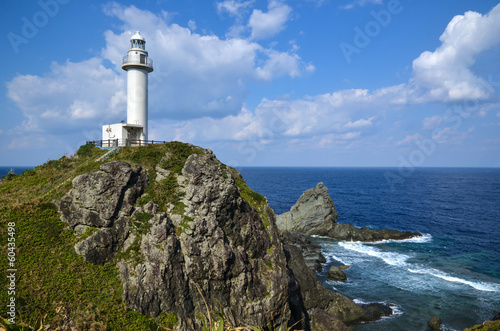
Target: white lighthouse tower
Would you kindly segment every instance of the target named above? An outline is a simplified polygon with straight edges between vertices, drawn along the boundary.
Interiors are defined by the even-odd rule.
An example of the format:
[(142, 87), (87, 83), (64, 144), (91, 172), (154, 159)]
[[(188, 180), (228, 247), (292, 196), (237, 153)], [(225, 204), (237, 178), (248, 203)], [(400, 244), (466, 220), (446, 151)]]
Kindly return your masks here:
[(153, 61), (148, 57), (148, 53), (145, 49), (145, 39), (141, 36), (140, 32), (136, 32), (130, 39), (130, 47), (122, 61), (122, 69), (127, 71), (127, 123), (112, 124), (103, 126), (103, 147), (130, 145), (139, 145), (146, 144), (148, 139), (148, 74), (153, 71)]

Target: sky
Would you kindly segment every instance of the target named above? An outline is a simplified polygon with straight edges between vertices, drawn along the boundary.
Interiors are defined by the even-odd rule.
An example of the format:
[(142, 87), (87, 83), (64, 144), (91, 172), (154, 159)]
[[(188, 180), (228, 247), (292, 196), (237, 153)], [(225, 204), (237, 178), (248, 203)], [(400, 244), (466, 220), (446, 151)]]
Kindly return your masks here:
[(101, 139), (101, 126), (126, 120), (126, 72), (121, 69), (121, 60), (128, 50), (130, 37), (138, 30), (146, 40), (146, 49), (154, 63), (154, 71), (149, 74), (149, 139), (186, 142), (212, 149), (222, 162), (234, 166), (397, 167), (409, 169), (416, 167), (500, 167), (500, 5), (498, 1), (480, 0), (184, 0), (116, 1), (74, 0), (6, 1), (0, 14), (0, 31), (4, 44), (0, 57), (2, 65), (0, 72), (0, 166), (33, 166), (74, 153), (85, 141)]

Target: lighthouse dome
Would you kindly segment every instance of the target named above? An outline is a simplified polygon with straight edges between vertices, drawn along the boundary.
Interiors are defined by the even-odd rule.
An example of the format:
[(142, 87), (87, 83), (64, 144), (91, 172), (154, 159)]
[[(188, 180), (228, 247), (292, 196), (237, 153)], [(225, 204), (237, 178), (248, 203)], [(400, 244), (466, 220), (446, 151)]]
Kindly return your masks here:
[(145, 40), (142, 35), (141, 35), (139, 31), (138, 31), (131, 37), (131, 41), (134, 40), (140, 40), (145, 42)]

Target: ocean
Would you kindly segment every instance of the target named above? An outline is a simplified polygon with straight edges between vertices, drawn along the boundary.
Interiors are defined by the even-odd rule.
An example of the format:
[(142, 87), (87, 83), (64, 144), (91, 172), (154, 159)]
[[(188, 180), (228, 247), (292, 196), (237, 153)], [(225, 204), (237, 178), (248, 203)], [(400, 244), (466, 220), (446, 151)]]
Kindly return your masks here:
[(7, 176), (8, 173), (12, 171), (14, 173), (18, 175), (21, 175), (24, 171), (29, 170), (31, 170), (35, 167), (25, 167), (17, 166), (19, 167), (14, 166), (12, 167), (0, 167), (0, 178), (4, 176)]
[[(493, 318), (500, 310), (500, 169), (440, 168), (418, 168), (402, 177), (396, 168), (238, 168), (250, 187), (265, 196), (277, 214), (287, 212), (305, 190), (315, 187), (318, 182), (323, 182), (332, 197), (339, 215), (338, 222), (352, 224), (359, 227), (384, 228), (417, 231), (425, 235), (421, 238), (402, 241), (387, 241), (375, 243), (339, 242), (326, 238), (313, 238), (321, 245), (323, 254), (328, 260), (318, 277), (325, 287), (335, 290), (361, 303), (382, 302), (393, 305), (395, 314), (378, 322), (356, 325), (351, 328), (357, 331), (428, 330), (428, 320), (436, 314), (443, 320), (443, 330), (460, 330)], [(345, 283), (328, 280), (325, 272), (333, 264), (351, 266), (345, 271), (348, 279)]]

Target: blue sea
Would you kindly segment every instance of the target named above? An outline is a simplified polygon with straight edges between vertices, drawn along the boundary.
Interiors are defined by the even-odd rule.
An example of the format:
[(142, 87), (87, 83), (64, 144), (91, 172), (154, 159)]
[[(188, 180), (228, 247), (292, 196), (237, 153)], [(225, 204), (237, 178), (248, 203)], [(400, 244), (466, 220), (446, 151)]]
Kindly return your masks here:
[(13, 166), (11, 167), (0, 167), (0, 178), (7, 175), (9, 172), (13, 172), (14, 174), (21, 175), (24, 171), (29, 170), (31, 170), (35, 167), (29, 167)]
[[(327, 271), (330, 265), (349, 265), (350, 269), (345, 270), (348, 279), (346, 283), (329, 281), (324, 272), (317, 275), (324, 286), (335, 290), (361, 303), (384, 302), (393, 306), (396, 314), (377, 322), (357, 325), (352, 327), (355, 331), (402, 330), (428, 330), (428, 320), (436, 314), (443, 320), (443, 330), (460, 330), (493, 318), (500, 310), (500, 169), (440, 168), (416, 168), (413, 173), (400, 174), (396, 168), (238, 168), (251, 188), (267, 197), (270, 205), (277, 214), (288, 211), (304, 191), (315, 186), (319, 182), (324, 182), (332, 197), (339, 215), (338, 222), (379, 229), (384, 227), (393, 229), (419, 231), (424, 237), (400, 242), (388, 241), (375, 243), (339, 242), (325, 238), (314, 238), (322, 247), (323, 253), (328, 260), (323, 269)], [(392, 178), (398, 178), (396, 184)]]

